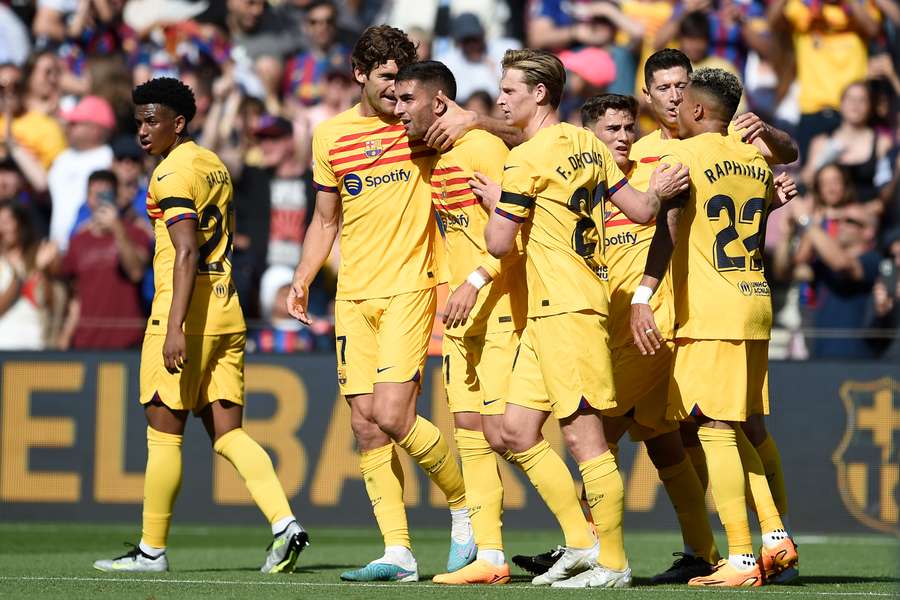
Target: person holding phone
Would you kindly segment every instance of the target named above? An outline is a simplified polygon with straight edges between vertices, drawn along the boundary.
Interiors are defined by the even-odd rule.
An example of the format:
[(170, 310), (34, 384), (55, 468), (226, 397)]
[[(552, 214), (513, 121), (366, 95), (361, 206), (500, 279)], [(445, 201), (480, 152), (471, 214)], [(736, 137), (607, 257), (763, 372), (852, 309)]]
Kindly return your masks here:
[(144, 229), (124, 218), (116, 204), (117, 177), (111, 170), (98, 170), (89, 175), (87, 190), (87, 204), (91, 217), (77, 229), (70, 240), (69, 247), (62, 262), (62, 274), (70, 284), (70, 298), (66, 312), (66, 319), (57, 343), (60, 348), (120, 349), (138, 346), (142, 340), (145, 316), (141, 301), (140, 286), (150, 256), (152, 241)]

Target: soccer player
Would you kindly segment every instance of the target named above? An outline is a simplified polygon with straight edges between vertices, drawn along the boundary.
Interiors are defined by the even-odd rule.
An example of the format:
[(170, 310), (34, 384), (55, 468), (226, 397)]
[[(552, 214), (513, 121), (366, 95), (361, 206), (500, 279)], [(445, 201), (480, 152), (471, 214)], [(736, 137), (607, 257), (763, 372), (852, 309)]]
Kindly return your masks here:
[[(443, 362), (445, 387), (455, 426), (455, 436), (461, 459), (468, 507), (478, 551), (476, 561), (455, 572), (434, 576), (435, 583), (454, 584), (480, 583), (493, 584), (509, 582), (509, 568), (504, 556), (501, 529), (503, 491), (495, 451), (504, 455), (501, 428), (509, 378), (526, 313), (524, 257), (515, 251), (501, 261), (488, 254), (483, 233), (489, 217), (467, 183), (477, 172), (499, 182), (508, 149), (498, 137), (477, 128), (464, 134), (449, 150), (441, 153), (431, 175), (431, 197), (444, 225), (451, 292), (444, 313)], [(396, 110), (411, 140), (420, 140), (446, 108), (444, 98), (455, 100), (456, 83), (452, 72), (441, 62), (423, 61), (401, 68), (395, 83)]]
[(318, 126), (313, 137), (314, 180), (317, 191), (315, 210), (287, 302), (290, 313), (307, 324), (308, 287), (330, 253), (339, 228), (341, 253), (335, 309), (335, 324), (338, 382), (351, 408), (351, 425), (360, 453), (360, 468), (385, 545), (384, 555), (361, 568), (341, 574), (342, 579), (353, 581), (418, 581), (418, 567), (412, 553), (403, 498), (402, 472), (394, 444), (406, 450), (445, 494), (451, 511), (451, 548), (446, 570), (457, 570), (475, 559), (475, 547), (467, 511), (463, 477), (445, 439), (432, 423), (416, 414), (415, 401), (420, 385), (435, 313), (439, 275), (435, 255), (438, 231), (432, 208), (428, 179), (436, 154), (421, 141), (411, 140), (395, 115), (394, 79), (398, 69), (416, 60), (415, 47), (403, 31), (384, 25), (365, 29), (352, 51), (353, 75), (361, 90), (360, 103)]
[[(503, 422), (503, 441), (558, 520), (565, 536), (566, 550), (549, 571), (532, 579), (534, 584), (564, 587), (625, 587), (631, 584), (631, 571), (624, 553), (622, 529), (623, 485), (615, 460), (605, 441), (600, 410), (615, 407), (606, 321), (608, 299), (606, 285), (599, 272), (603, 241), (597, 228), (609, 200), (635, 221), (648, 222), (661, 201), (684, 189), (688, 179), (686, 169), (669, 167), (654, 176), (649, 193), (637, 192), (627, 182), (606, 147), (589, 131), (560, 122), (557, 110), (565, 83), (565, 69), (552, 53), (528, 49), (507, 51), (502, 62), (503, 74), (498, 102), (508, 123), (520, 129), (526, 141), (507, 156), (500, 189), (479, 175), (475, 188), (491, 212), (485, 236), (489, 253), (500, 258), (513, 251), (520, 227), (525, 241), (528, 316), (513, 370)], [(559, 421), (567, 446), (579, 465), (600, 544), (585, 519), (569, 471), (562, 460), (541, 436), (541, 428), (551, 411)]]
[[(685, 54), (676, 49), (664, 49), (650, 56), (644, 67), (644, 102), (659, 125), (659, 129), (642, 137), (633, 146), (630, 157), (635, 163), (635, 169), (628, 179), (636, 189), (646, 189), (650, 175), (659, 163), (659, 158), (665, 154), (670, 140), (680, 138), (677, 120), (677, 110), (692, 70), (691, 63)], [(795, 161), (798, 155), (796, 145), (787, 133), (767, 125), (752, 113), (745, 113), (735, 118), (729, 125), (729, 134), (742, 141), (754, 144), (769, 164), (785, 164)], [(772, 437), (766, 431), (763, 416), (754, 414), (741, 426), (755, 447), (762, 461), (781, 515), (783, 520), (787, 518), (788, 505), (779, 452)], [(708, 478), (705, 457), (700, 445), (695, 424), (687, 421), (681, 423), (681, 432), (684, 446), (705, 489)], [(684, 556), (676, 560), (667, 572), (659, 574), (655, 580), (662, 582), (686, 581), (694, 569), (702, 569), (701, 557), (686, 550), (685, 554), (696, 557), (691, 559)], [(789, 579), (793, 571), (781, 575)]]
[[(692, 577), (710, 574), (719, 557), (705, 507), (705, 490), (684, 450), (677, 422), (666, 420), (666, 399), (674, 345), (671, 333), (674, 323), (669, 277), (664, 278), (652, 306), (660, 331), (664, 332), (665, 343), (653, 355), (643, 356), (634, 344), (630, 327), (631, 298), (642, 277), (648, 248), (655, 229), (654, 223), (640, 224), (633, 222), (615, 209), (607, 213), (605, 223), (605, 259), (610, 289), (609, 328), (617, 406), (604, 412), (604, 424), (607, 440), (615, 444), (627, 430), (634, 441), (643, 441), (676, 511), (685, 547), (673, 568), (653, 578), (652, 583), (685, 583)], [(582, 123), (607, 145), (620, 169), (631, 179), (639, 169), (645, 172), (653, 167), (640, 167), (630, 158), (636, 135), (637, 102), (633, 97), (605, 94), (588, 100), (581, 109)], [(634, 183), (639, 188), (648, 183), (645, 179)]]
[(191, 89), (174, 78), (156, 78), (136, 87), (132, 93), (140, 143), (146, 153), (163, 158), (151, 175), (146, 209), (154, 224), (156, 244), (153, 264), (156, 289), (141, 354), (140, 397), (148, 422), (142, 539), (129, 553), (114, 559), (95, 561), (94, 567), (103, 571), (167, 571), (166, 547), (172, 511), (182, 478), (182, 438), (189, 411), (200, 417), (216, 452), (232, 463), (244, 480), (253, 498), (272, 526), (274, 539), (261, 571), (267, 573), (292, 571), (299, 554), (308, 543), (308, 535), (295, 519), (268, 455), (241, 427), (244, 397), (244, 364), (245, 326), (242, 312), (232, 280), (230, 259), (234, 231), (231, 176), (219, 158), (190, 139), (186, 130), (197, 109)]
[[(659, 332), (649, 301), (672, 258), (672, 284), (675, 301), (675, 352), (668, 396), (667, 417), (693, 421), (699, 425), (698, 435), (705, 455), (714, 499), (728, 539), (729, 556), (719, 562), (713, 574), (690, 579), (690, 586), (761, 586), (764, 572), (771, 578), (797, 566), (796, 549), (785, 531), (757, 453), (739, 425), (751, 415), (768, 413), (767, 352), (772, 319), (770, 293), (762, 271), (761, 242), (768, 212), (791, 198), (796, 189), (784, 174), (776, 180), (760, 152), (727, 132), (740, 100), (743, 89), (737, 77), (719, 69), (700, 69), (692, 74), (677, 110), (677, 124), (682, 140), (668, 144), (663, 161), (681, 162), (692, 170), (690, 194), (664, 208), (648, 254), (646, 270), (632, 304), (631, 330), (636, 344), (644, 355), (660, 348), (665, 336)], [(745, 498), (745, 474), (763, 535), (762, 557), (759, 564), (753, 551)]]

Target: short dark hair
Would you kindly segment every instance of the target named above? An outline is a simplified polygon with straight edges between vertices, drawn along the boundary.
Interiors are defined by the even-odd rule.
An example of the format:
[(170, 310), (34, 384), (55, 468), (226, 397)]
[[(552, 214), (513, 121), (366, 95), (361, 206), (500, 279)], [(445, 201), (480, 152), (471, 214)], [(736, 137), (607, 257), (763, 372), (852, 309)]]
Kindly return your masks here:
[(743, 87), (738, 77), (722, 69), (714, 68), (701, 68), (691, 74), (690, 85), (694, 90), (698, 90), (719, 104), (720, 112), (719, 116), (723, 121), (728, 122), (732, 119), (740, 103), (743, 92)]
[(308, 14), (311, 11), (317, 8), (323, 7), (323, 6), (331, 8), (336, 14), (337, 10), (337, 6), (333, 0), (311, 0), (304, 9), (304, 12)]
[(354, 46), (351, 56), (352, 68), (358, 70), (367, 75), (379, 66), (393, 59), (397, 63), (398, 69), (416, 61), (416, 47), (402, 30), (387, 25), (369, 26), (361, 35)]
[(634, 97), (617, 94), (608, 93), (590, 97), (581, 107), (581, 117), (582, 125), (587, 127), (591, 126), (604, 116), (607, 110), (625, 111), (636, 119), (638, 111), (638, 102)]
[(89, 186), (95, 183), (102, 182), (109, 183), (114, 189), (118, 184), (118, 179), (116, 175), (113, 171), (106, 169), (98, 170), (91, 173), (88, 179), (88, 186)]
[(702, 11), (692, 11), (684, 16), (679, 28), (679, 37), (700, 38), (710, 40), (710, 20), (706, 13)]
[(429, 60), (412, 63), (404, 66), (399, 70), (395, 80), (396, 82), (413, 80), (432, 85), (437, 87), (442, 90), (445, 96), (452, 100), (456, 99), (457, 87), (455, 77), (448, 67), (443, 62)]
[(177, 79), (169, 77), (160, 77), (148, 81), (135, 87), (132, 92), (132, 100), (135, 105), (161, 104), (171, 109), (178, 115), (183, 116), (186, 122), (190, 122), (196, 114), (196, 102), (192, 89)]
[(681, 51), (676, 49), (666, 48), (651, 55), (646, 61), (644, 69), (644, 82), (647, 90), (650, 89), (652, 80), (655, 72), (676, 67), (681, 67), (685, 69), (689, 76), (693, 70), (690, 59)]

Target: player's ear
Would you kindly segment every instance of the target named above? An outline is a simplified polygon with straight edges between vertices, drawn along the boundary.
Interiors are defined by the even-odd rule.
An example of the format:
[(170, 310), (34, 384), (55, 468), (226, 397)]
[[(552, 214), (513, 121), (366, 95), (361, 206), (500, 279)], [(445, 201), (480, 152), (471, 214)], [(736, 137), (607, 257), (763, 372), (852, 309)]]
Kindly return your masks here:
[(694, 121), (699, 121), (703, 119), (705, 112), (705, 107), (700, 103), (696, 103), (693, 109), (693, 115)]
[(437, 93), (433, 96), (432, 103), (432, 109), (434, 114), (438, 116), (442, 116), (446, 112), (447, 108), (447, 104), (444, 97), (442, 93)]
[(542, 104), (548, 97), (547, 90), (546, 86), (542, 83), (535, 84), (534, 91), (533, 91), (535, 99), (538, 104)]
[(367, 74), (362, 71), (358, 68), (354, 67), (353, 70), (353, 75), (356, 82), (360, 85), (364, 85)]
[(183, 115), (179, 115), (175, 117), (175, 133), (180, 135), (185, 132), (186, 126), (186, 121)]

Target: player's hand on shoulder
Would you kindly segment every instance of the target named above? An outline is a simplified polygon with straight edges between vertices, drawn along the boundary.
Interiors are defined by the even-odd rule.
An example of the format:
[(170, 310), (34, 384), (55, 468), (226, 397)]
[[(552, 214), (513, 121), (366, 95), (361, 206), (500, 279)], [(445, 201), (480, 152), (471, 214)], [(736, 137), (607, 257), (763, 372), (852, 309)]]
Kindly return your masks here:
[(183, 367), (187, 362), (186, 349), (186, 339), (183, 330), (179, 327), (168, 330), (163, 348), (163, 358), (166, 369), (171, 373), (175, 373), (180, 372)]
[(489, 178), (481, 173), (475, 172), (473, 176), (468, 183), (474, 194), (480, 201), (484, 209), (491, 214), (499, 201), (501, 194), (501, 188), (499, 183), (493, 181)]
[(446, 151), (451, 148), (456, 141), (477, 125), (477, 114), (473, 111), (465, 110), (452, 100), (439, 91), (436, 97), (446, 105), (446, 111), (431, 125), (426, 133), (424, 140), (429, 147), (442, 151)]
[(654, 171), (651, 177), (650, 188), (654, 190), (661, 201), (669, 200), (677, 196), (687, 190), (690, 184), (690, 173), (689, 169), (686, 165), (679, 163), (669, 164), (663, 162)]
[(631, 315), (630, 324), (635, 344), (638, 348), (642, 355), (653, 355), (660, 347), (660, 343), (663, 339), (657, 327), (651, 306), (645, 303), (635, 303), (631, 305)]
[(783, 172), (774, 179), (774, 184), (776, 195), (776, 200), (774, 208), (778, 208), (787, 204), (797, 197), (798, 193), (796, 182), (785, 172)]
[(305, 283), (294, 280), (291, 285), (286, 302), (289, 314), (303, 323), (309, 325), (310, 323), (310, 318), (307, 312), (308, 300), (308, 287)]
[(740, 132), (742, 141), (746, 143), (752, 143), (762, 135), (764, 134), (768, 126), (759, 116), (752, 112), (747, 112), (737, 117), (732, 121), (735, 129)]
[(443, 315), (443, 323), (448, 329), (464, 325), (468, 318), (470, 313), (476, 302), (479, 290), (467, 281), (461, 284), (449, 297)]

